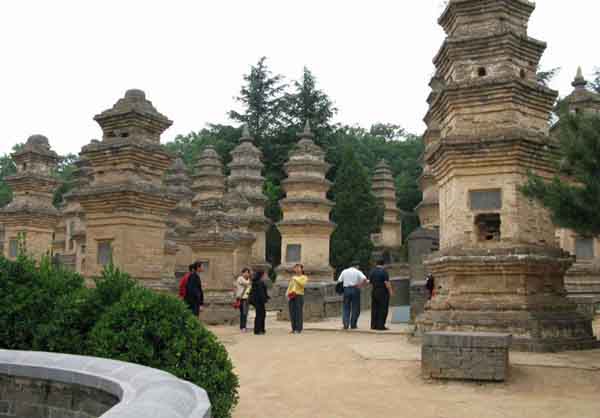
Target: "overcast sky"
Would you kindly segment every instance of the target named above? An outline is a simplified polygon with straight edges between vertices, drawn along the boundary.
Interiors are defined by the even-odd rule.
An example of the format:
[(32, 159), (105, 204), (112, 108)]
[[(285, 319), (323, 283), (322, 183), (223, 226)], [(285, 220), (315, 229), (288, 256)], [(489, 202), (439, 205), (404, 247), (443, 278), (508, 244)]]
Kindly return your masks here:
[[(52, 147), (61, 154), (78, 151), (93, 138), (102, 136), (92, 117), (110, 107), (130, 88), (142, 88), (159, 111), (175, 122), (162, 138), (164, 143), (177, 135), (200, 129), (208, 122), (229, 123), (225, 113), (235, 105), (234, 99), (250, 66), (264, 55), (273, 71), (292, 79), (299, 77), (304, 65), (309, 67), (340, 110), (337, 118), (338, 122), (367, 126), (378, 121), (400, 124), (413, 133), (422, 133), (429, 79), (433, 72), (432, 60), (444, 37), (436, 21), (442, 11), (441, 0), (139, 0), (8, 0), (0, 2), (0, 153), (8, 152), (15, 143), (24, 141), (31, 134), (41, 133), (49, 137)], [(542, 65), (547, 68), (560, 66), (563, 70), (551, 86), (565, 95), (571, 91), (570, 83), (579, 64), (588, 77), (600, 62), (598, 51), (600, 4), (597, 0), (539, 0), (531, 22), (529, 35), (549, 43)]]

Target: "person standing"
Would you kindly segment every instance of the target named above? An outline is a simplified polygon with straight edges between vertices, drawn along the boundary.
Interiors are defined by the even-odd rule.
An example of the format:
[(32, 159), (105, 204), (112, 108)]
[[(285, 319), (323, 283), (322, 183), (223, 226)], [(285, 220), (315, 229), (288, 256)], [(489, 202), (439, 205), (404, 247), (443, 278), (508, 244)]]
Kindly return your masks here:
[(239, 276), (236, 281), (236, 297), (239, 301), (240, 319), (240, 328), (241, 332), (247, 332), (247, 320), (249, 309), (248, 296), (250, 292), (251, 286), (251, 273), (249, 268), (244, 268)]
[(297, 263), (294, 267), (294, 274), (291, 278), (288, 287), (287, 292), (289, 312), (292, 329), (290, 333), (301, 333), (303, 330), (303, 312), (304, 300), (305, 286), (308, 280), (308, 279), (304, 272), (303, 265)]
[(267, 291), (266, 285), (264, 281), (265, 273), (258, 270), (254, 275), (252, 282), (249, 298), (249, 300), (255, 308), (256, 315), (254, 325), (254, 334), (259, 335), (265, 334), (266, 303), (268, 302), (269, 298)]
[(193, 263), (193, 268), (187, 282), (185, 299), (193, 314), (198, 317), (204, 303), (204, 297), (203, 293), (202, 286), (199, 274), (202, 270), (202, 266), (200, 262)]
[(360, 313), (360, 299), (361, 289), (367, 282), (367, 278), (359, 269), (359, 261), (353, 261), (349, 267), (342, 271), (337, 281), (343, 283), (344, 290), (343, 297), (343, 329), (346, 330), (349, 328), (353, 329), (357, 329), (357, 324)]
[(389, 310), (389, 301), (394, 292), (390, 282), (388, 273), (384, 270), (384, 263), (383, 259), (379, 259), (375, 268), (370, 274), (369, 280), (372, 286), (371, 326), (371, 329), (378, 330), (388, 330), (385, 326)]

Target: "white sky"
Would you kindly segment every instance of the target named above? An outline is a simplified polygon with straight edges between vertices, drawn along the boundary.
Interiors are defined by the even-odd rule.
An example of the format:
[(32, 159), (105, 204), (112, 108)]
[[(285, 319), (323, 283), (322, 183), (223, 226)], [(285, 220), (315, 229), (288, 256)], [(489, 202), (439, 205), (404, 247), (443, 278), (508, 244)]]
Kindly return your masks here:
[[(112, 106), (130, 87), (143, 89), (156, 108), (175, 122), (162, 138), (165, 143), (177, 135), (200, 129), (208, 122), (229, 123), (225, 113), (235, 105), (233, 99), (242, 84), (242, 75), (264, 54), (272, 70), (291, 79), (299, 77), (305, 64), (309, 67), (340, 110), (336, 121), (366, 126), (378, 121), (396, 123), (415, 133), (422, 133), (429, 79), (433, 71), (432, 59), (443, 41), (443, 32), (436, 22), (442, 10), (440, 0), (57, 0), (1, 0), (0, 8), (0, 153), (8, 152), (15, 143), (24, 141), (31, 134), (41, 133), (49, 137), (52, 147), (59, 153), (77, 152), (92, 139), (102, 135), (92, 116)], [(563, 70), (551, 86), (565, 95), (571, 91), (570, 83), (579, 64), (588, 76), (600, 62), (598, 52), (600, 2), (593, 0), (539, 0), (530, 24), (530, 35), (549, 43), (543, 62), (545, 68), (560, 66)]]

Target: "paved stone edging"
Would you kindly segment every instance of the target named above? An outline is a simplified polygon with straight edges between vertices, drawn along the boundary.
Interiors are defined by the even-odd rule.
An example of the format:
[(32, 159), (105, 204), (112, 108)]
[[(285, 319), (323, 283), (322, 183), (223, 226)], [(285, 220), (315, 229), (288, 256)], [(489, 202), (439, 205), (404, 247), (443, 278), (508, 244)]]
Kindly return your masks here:
[(56, 353), (4, 350), (0, 350), (0, 373), (12, 376), (46, 380), (90, 387), (105, 391), (119, 398), (120, 402), (104, 414), (100, 418), (143, 418), (150, 417), (173, 418), (211, 418), (210, 403), (206, 391), (197, 386), (177, 378), (169, 373), (143, 366), (114, 360)]

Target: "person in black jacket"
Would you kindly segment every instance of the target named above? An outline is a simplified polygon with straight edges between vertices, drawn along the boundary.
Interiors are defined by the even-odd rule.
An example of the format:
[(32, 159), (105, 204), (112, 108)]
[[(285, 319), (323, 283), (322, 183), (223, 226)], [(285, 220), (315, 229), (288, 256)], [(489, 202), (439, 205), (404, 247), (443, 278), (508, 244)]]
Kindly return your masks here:
[(204, 303), (204, 297), (203, 293), (202, 286), (199, 274), (202, 270), (202, 264), (198, 262), (193, 264), (193, 268), (186, 285), (186, 293), (185, 300), (195, 316), (198, 316), (201, 309), (201, 307)]
[(256, 315), (254, 325), (254, 334), (258, 335), (265, 334), (266, 303), (268, 302), (269, 298), (266, 285), (264, 281), (265, 273), (258, 270), (254, 275), (252, 281), (252, 285), (249, 297), (250, 304), (251, 304), (255, 307)]

